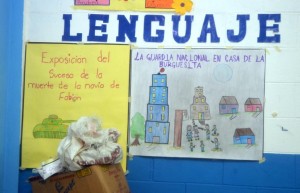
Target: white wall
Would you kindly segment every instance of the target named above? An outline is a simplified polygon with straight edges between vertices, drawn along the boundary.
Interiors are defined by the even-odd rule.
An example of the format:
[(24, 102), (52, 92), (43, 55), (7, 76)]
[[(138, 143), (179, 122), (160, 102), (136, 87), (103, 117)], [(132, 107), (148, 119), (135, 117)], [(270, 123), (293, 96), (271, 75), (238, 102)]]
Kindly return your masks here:
[[(300, 53), (300, 0), (272, 0), (274, 1), (264, 0), (241, 1), (235, 0), (208, 0), (194, 1), (193, 11), (188, 14), (194, 16), (192, 32), (190, 41), (184, 44), (178, 44), (172, 38), (172, 24), (171, 19), (172, 13), (166, 13), (158, 12), (154, 13), (132, 12), (116, 12), (81, 10), (75, 10), (73, 7), (73, 0), (66, 0), (62, 1), (56, 0), (49, 1), (31, 0), (27, 0), (25, 4), (24, 42), (61, 42), (64, 29), (64, 25), (63, 14), (72, 14), (71, 29), (71, 34), (80, 33), (84, 34), (82, 43), (88, 42), (86, 39), (89, 29), (89, 25), (88, 14), (109, 14), (110, 21), (107, 25), (108, 43), (120, 43), (115, 41), (118, 31), (118, 25), (117, 14), (123, 14), (127, 16), (132, 15), (139, 15), (136, 31), (137, 42), (131, 44), (137, 47), (187, 47), (232, 48), (261, 48), (266, 49), (267, 55), (265, 85), (265, 115), (264, 123), (265, 127), (264, 144), (264, 151), (267, 153), (277, 153), (300, 154), (300, 144), (299, 140), (300, 136), (300, 102), (299, 98), (300, 92), (300, 70), (298, 57)], [(281, 14), (281, 20), (279, 23), (279, 33), (281, 37), (280, 43), (257, 43), (260, 27), (259, 28), (258, 14)], [(157, 28), (165, 30), (165, 39), (163, 43), (148, 43), (143, 40), (143, 19), (145, 14), (156, 14), (165, 16), (165, 26)], [(211, 43), (209, 37), (207, 43), (198, 43), (197, 40), (201, 32), (201, 27), (206, 14), (213, 14), (216, 26), (217, 32), (220, 38), (220, 43)], [(247, 23), (247, 33), (245, 39), (238, 43), (233, 43), (228, 41), (226, 35), (227, 29), (238, 29), (238, 23), (236, 20), (236, 14), (250, 14), (250, 19)], [(272, 36), (274, 32), (269, 32), (268, 35)], [(271, 21), (268, 25), (272, 25), (275, 23)], [(282, 127), (287, 130), (282, 132)], [(124, 43), (130, 43), (128, 40)]]

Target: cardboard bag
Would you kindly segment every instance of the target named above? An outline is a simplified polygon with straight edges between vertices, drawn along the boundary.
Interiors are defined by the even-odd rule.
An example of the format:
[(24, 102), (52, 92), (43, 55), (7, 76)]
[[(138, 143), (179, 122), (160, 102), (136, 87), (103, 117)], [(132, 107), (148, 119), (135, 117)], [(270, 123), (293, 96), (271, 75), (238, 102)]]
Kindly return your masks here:
[(130, 193), (130, 191), (122, 168), (120, 164), (114, 164), (112, 165), (93, 165), (85, 168), (78, 171), (72, 172), (67, 172), (55, 175), (51, 177), (44, 181), (40, 176), (30, 178), (29, 180), (32, 186), (33, 193)]

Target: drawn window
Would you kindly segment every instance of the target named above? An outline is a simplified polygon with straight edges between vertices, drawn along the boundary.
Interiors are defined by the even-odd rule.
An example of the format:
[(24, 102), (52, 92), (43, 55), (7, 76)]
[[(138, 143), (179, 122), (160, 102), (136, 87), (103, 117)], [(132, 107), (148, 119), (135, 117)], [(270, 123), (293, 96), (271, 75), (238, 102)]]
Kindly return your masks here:
[(165, 106), (162, 106), (162, 111), (165, 111)]
[(193, 106), (193, 110), (196, 110), (196, 106)]
[(205, 110), (208, 110), (208, 106), (205, 106)]
[(152, 120), (153, 118), (153, 114), (151, 112), (150, 117), (149, 119)]
[(195, 103), (199, 103), (199, 98), (196, 98), (195, 101)]
[(149, 133), (152, 133), (152, 127), (149, 127), (148, 130)]
[(153, 92), (152, 97), (155, 98), (156, 96), (155, 92), (154, 94)]
[(165, 114), (161, 114), (161, 120), (164, 120), (165, 118)]
[(202, 98), (201, 101), (203, 104), (205, 102), (205, 98)]
[(202, 112), (198, 112), (198, 118), (199, 120), (203, 120), (203, 113)]
[(157, 79), (154, 79), (154, 82), (157, 83)]
[(163, 132), (164, 135), (166, 135), (166, 129), (167, 131), (166, 127), (164, 127)]
[(156, 88), (152, 88), (152, 91), (156, 91)]
[(155, 103), (157, 101), (154, 99), (152, 99), (152, 103)]
[(153, 109), (153, 106), (150, 106), (150, 111), (154, 110)]
[(164, 83), (165, 81), (165, 79), (161, 79), (161, 82)]

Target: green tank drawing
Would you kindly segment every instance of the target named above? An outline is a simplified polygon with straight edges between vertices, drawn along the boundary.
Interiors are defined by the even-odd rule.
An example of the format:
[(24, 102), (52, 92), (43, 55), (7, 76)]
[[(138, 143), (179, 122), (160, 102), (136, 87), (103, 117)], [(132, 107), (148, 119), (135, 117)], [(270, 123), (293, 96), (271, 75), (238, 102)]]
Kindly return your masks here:
[(55, 114), (51, 114), (53, 115), (50, 115), (42, 121), (42, 123), (36, 125), (33, 129), (33, 134), (34, 138), (47, 138), (60, 139), (64, 138), (67, 134), (69, 125), (71, 122), (74, 122), (74, 120), (63, 120), (56, 115)]

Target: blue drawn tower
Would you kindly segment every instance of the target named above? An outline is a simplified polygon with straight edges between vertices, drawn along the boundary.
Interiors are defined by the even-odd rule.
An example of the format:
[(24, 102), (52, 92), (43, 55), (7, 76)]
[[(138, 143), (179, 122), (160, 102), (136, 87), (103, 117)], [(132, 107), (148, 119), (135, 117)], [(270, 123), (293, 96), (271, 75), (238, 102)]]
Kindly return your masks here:
[(152, 143), (167, 144), (169, 141), (169, 130), (170, 126), (169, 117), (168, 92), (167, 81), (167, 74), (161, 74), (165, 69), (161, 69), (160, 73), (152, 75), (152, 86), (149, 87), (149, 101), (147, 105), (147, 117), (145, 127), (145, 143)]

